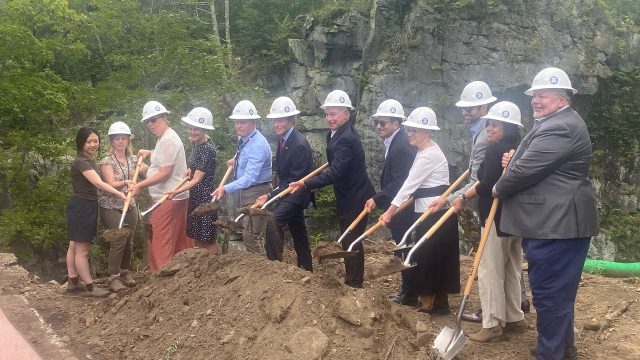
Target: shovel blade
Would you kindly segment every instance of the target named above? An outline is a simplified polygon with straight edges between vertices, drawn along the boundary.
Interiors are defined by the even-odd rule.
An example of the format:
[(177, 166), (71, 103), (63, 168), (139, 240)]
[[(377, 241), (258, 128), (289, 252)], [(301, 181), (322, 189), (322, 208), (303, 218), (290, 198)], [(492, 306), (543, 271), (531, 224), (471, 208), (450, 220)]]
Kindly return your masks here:
[(324, 260), (329, 259), (333, 259), (346, 258), (354, 256), (359, 253), (357, 252), (359, 251), (339, 251), (341, 252), (332, 253), (324, 255), (319, 256), (320, 259)]
[(443, 360), (451, 360), (459, 353), (466, 343), (468, 339), (468, 335), (464, 334), (464, 333), (461, 329), (458, 335), (455, 330), (448, 325), (446, 325), (441, 332), (436, 338), (434, 342), (434, 348), (437, 349)]

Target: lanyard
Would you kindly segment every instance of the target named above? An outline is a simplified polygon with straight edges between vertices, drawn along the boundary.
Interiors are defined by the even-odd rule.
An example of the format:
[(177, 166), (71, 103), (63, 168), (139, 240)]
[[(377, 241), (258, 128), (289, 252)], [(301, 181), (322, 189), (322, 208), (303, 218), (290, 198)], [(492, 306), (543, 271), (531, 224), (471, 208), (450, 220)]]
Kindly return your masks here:
[(255, 129), (253, 133), (246, 141), (247, 142), (242, 142), (242, 139), (240, 139), (238, 149), (235, 158), (235, 166), (234, 177), (237, 181), (237, 173), (239, 164), (239, 160), (241, 152), (251, 139), (258, 133)]

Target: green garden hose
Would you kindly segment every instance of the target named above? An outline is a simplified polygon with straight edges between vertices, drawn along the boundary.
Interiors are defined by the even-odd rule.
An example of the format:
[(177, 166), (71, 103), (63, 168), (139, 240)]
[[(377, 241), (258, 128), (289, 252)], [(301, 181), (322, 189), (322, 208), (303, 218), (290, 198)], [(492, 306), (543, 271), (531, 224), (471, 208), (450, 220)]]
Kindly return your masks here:
[(603, 275), (607, 277), (619, 278), (636, 277), (640, 276), (640, 262), (632, 263), (622, 263), (598, 260), (586, 260), (583, 268), (583, 272)]

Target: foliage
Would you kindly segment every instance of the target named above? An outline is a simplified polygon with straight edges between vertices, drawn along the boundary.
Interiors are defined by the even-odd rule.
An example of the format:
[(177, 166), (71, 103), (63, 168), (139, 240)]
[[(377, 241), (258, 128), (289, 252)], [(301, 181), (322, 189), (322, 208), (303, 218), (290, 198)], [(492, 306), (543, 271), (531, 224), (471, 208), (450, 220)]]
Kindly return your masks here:
[[(626, 215), (622, 215), (619, 210), (613, 208), (606, 217), (606, 220), (600, 223), (599, 227), (602, 231), (610, 234), (612, 242), (616, 243), (617, 249), (616, 261), (636, 262), (640, 260), (640, 242), (638, 238), (638, 230), (640, 230), (640, 214), (636, 213)], [(624, 253), (624, 258), (620, 257)]]
[(636, 0), (605, 0), (604, 2), (608, 5), (609, 9), (614, 11), (622, 18), (624, 22), (631, 25), (640, 26), (640, 2)]

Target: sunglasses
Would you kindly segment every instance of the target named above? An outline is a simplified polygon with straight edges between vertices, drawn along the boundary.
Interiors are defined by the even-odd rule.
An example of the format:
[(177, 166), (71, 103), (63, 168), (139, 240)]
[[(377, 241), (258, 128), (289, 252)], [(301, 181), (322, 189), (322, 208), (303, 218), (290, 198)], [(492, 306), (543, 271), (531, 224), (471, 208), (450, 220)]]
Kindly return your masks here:
[(392, 122), (391, 121), (375, 120), (374, 121), (375, 126), (379, 125), (378, 124), (382, 127), (383, 127), (387, 126), (385, 125)]
[(467, 111), (465, 112), (470, 113), (473, 109), (477, 107), (478, 106), (475, 106), (471, 107), (463, 107), (462, 106), (461, 111)]
[(405, 128), (405, 132), (408, 134), (414, 135), (416, 134), (418, 130), (416, 129), (409, 129)]
[(156, 121), (162, 118), (163, 117), (159, 117), (157, 118), (151, 118), (144, 121), (145, 124), (150, 124), (148, 123), (155, 124)]

